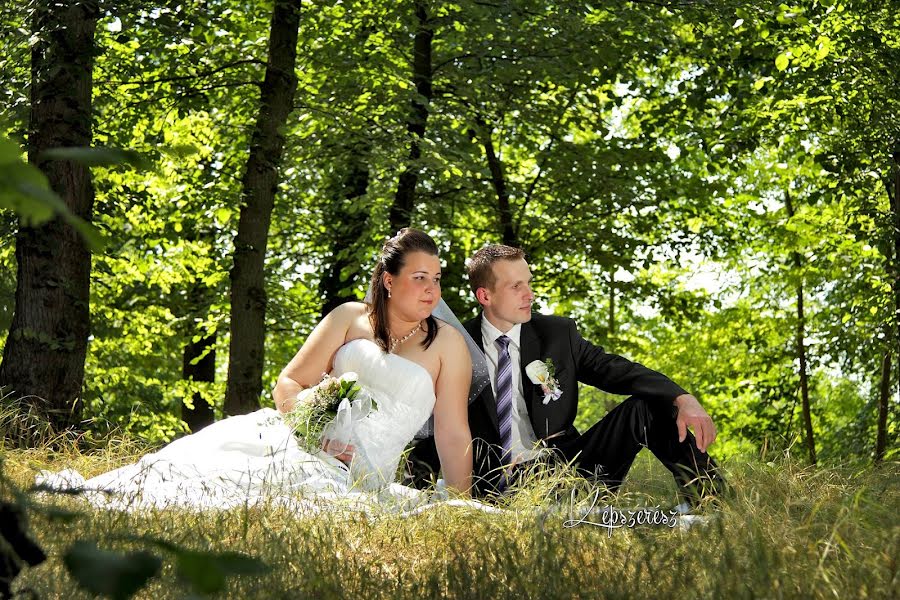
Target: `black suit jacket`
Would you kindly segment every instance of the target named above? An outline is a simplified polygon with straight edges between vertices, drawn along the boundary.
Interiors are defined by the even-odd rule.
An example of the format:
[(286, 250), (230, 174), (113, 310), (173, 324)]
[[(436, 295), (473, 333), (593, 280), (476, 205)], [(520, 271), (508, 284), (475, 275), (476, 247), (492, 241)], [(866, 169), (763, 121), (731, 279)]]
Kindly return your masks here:
[[(574, 426), (578, 406), (578, 381), (615, 394), (639, 396), (650, 400), (670, 403), (685, 390), (660, 373), (617, 355), (609, 353), (583, 339), (572, 319), (535, 313), (529, 322), (521, 324), (520, 350), (523, 393), (530, 421), (537, 437), (550, 446), (570, 441), (580, 435)], [(473, 439), (475, 483), (477, 493), (483, 493), (494, 487), (499, 476), (500, 460), (499, 447), (500, 441), (495, 400), (492, 387), (488, 386), (469, 406), (469, 423)], [(541, 388), (530, 381), (525, 373), (525, 366), (536, 360), (542, 361), (552, 359), (562, 395), (545, 405)], [(440, 468), (432, 437), (417, 444), (412, 454), (413, 461), (428, 464), (435, 472)], [(464, 325), (477, 344), (482, 348), (481, 319), (480, 315)]]

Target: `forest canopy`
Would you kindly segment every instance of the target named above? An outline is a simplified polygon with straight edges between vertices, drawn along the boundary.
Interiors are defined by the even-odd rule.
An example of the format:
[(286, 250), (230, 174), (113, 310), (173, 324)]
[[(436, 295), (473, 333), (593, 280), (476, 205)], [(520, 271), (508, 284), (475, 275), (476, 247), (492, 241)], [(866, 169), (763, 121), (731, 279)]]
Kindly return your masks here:
[[(853, 0), (625, 2), (238, 1), (121, 2), (29, 0), (0, 6), (0, 344), (2, 403), (93, 437), (115, 428), (160, 443), (220, 417), (270, 405), (274, 380), (321, 316), (343, 301), (363, 299), (379, 245), (403, 226), (429, 232), (441, 246), (443, 297), (463, 320), (477, 311), (463, 274), (464, 259), (486, 243), (500, 242), (524, 248), (535, 275), (538, 310), (575, 317), (584, 338), (666, 374), (697, 396), (718, 424), (718, 454), (756, 454), (793, 447), (814, 462), (895, 457), (898, 445), (898, 335), (900, 303), (900, 3)], [(586, 387), (579, 418), (589, 424), (620, 399)]]

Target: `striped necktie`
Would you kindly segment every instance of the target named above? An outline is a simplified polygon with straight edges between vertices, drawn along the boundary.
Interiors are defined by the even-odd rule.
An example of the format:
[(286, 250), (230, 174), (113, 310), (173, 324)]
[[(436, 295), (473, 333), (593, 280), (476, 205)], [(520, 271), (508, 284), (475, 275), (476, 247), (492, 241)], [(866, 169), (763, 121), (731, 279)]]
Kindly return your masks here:
[(503, 449), (503, 463), (507, 464), (510, 459), (512, 420), (512, 372), (510, 355), (508, 349), (511, 339), (502, 334), (495, 342), (499, 351), (496, 393), (497, 411), (500, 439)]

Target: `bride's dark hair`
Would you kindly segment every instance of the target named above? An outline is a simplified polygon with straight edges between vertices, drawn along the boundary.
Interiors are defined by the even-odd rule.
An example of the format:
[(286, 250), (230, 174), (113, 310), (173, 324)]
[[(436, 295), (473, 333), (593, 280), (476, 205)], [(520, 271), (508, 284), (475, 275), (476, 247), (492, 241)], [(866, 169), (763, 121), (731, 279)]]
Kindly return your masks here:
[[(369, 316), (373, 329), (376, 342), (387, 353), (390, 348), (390, 334), (388, 322), (387, 304), (388, 300), (387, 291), (382, 282), (384, 272), (397, 275), (404, 265), (406, 257), (409, 253), (418, 251), (438, 256), (438, 247), (432, 238), (422, 231), (411, 228), (403, 228), (396, 235), (385, 242), (372, 276), (371, 285), (371, 301), (369, 311)], [(426, 336), (422, 344), (427, 350), (437, 335), (437, 321), (430, 314), (426, 319)]]

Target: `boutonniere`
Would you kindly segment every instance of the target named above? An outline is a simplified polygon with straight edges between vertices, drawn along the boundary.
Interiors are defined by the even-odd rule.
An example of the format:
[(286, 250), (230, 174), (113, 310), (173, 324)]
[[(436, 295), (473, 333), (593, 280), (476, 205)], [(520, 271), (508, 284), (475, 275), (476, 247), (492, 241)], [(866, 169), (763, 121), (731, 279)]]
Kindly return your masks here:
[(535, 360), (525, 367), (525, 371), (532, 383), (540, 385), (544, 394), (543, 404), (548, 404), (551, 400), (557, 400), (562, 395), (562, 391), (559, 386), (559, 382), (554, 377), (555, 371), (555, 367), (551, 359), (549, 357), (544, 361)]

